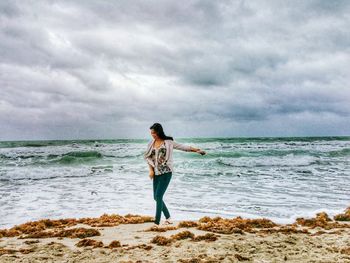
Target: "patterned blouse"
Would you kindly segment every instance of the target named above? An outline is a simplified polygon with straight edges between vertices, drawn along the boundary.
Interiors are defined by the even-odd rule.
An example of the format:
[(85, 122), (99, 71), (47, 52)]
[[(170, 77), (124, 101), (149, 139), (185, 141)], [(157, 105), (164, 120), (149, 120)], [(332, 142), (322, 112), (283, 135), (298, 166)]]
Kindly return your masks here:
[(152, 148), (152, 152), (150, 156), (152, 159), (155, 165), (155, 175), (159, 175), (170, 172), (172, 171), (166, 163), (165, 157), (166, 155), (166, 147), (164, 141), (161, 146), (157, 149), (153, 146)]

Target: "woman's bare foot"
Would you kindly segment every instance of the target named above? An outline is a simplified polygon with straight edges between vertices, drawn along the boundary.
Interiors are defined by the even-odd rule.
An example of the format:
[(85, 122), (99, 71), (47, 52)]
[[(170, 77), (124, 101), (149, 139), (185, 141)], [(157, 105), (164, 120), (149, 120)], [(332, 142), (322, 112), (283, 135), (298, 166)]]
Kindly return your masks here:
[(169, 218), (165, 220), (164, 225), (166, 225), (173, 224), (173, 221), (172, 223), (170, 216)]

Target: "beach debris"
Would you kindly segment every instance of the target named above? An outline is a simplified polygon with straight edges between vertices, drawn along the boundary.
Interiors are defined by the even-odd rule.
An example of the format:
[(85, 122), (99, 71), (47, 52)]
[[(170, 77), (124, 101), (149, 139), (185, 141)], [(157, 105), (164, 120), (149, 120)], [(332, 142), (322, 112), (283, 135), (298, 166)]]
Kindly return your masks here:
[(198, 223), (194, 221), (181, 221), (180, 223), (179, 221), (178, 227), (180, 228), (185, 227), (183, 228), (197, 227), (198, 225)]
[(0, 248), (0, 256), (6, 254), (14, 254), (19, 251), (15, 249), (10, 249)]
[(56, 246), (61, 247), (65, 247), (67, 246), (59, 242), (52, 241), (46, 244), (49, 246)]
[(350, 224), (342, 224), (331, 219), (329, 217), (326, 212), (320, 212), (322, 213), (317, 213), (315, 218), (306, 219), (304, 218), (297, 218), (295, 223), (293, 224), (296, 225), (300, 225), (308, 227), (312, 229), (318, 227), (323, 228), (329, 230), (329, 229), (338, 228), (350, 228)]
[(345, 248), (344, 248), (340, 250), (340, 253), (348, 255), (350, 255), (350, 246)]
[(264, 219), (243, 219), (242, 217), (238, 217), (231, 219), (229, 219), (218, 217), (211, 218), (206, 216), (198, 220), (200, 224), (199, 223), (197, 229), (202, 230), (219, 233), (226, 234), (238, 233), (239, 234), (244, 234), (244, 231), (249, 232), (254, 232), (252, 228), (271, 228), (279, 225), (268, 219), (262, 218)]
[[(245, 232), (255, 233), (255, 228), (260, 228), (269, 229), (278, 226), (278, 224), (276, 224), (270, 220), (265, 218), (261, 219), (244, 219), (240, 217), (229, 219), (218, 217), (211, 218), (206, 216), (199, 219), (198, 222), (192, 221), (183, 221), (178, 224), (178, 228), (184, 227), (187, 228), (192, 227), (196, 227), (198, 230), (202, 230), (216, 233), (229, 234), (234, 234), (232, 233), (241, 234)], [(175, 230), (172, 228), (159, 228), (154, 227), (145, 231), (153, 231), (164, 232), (168, 230)], [(283, 233), (292, 232), (299, 232), (294, 229), (281, 228), (280, 230), (275, 230), (275, 232), (285, 232)], [(303, 233), (306, 231), (302, 231)]]
[(278, 228), (274, 228), (262, 229), (258, 231), (257, 232), (257, 233), (268, 234), (276, 233), (291, 234), (310, 234), (310, 232), (306, 229), (298, 229), (294, 226), (289, 227), (287, 226), (282, 226)]
[(212, 233), (205, 233), (207, 234), (195, 236), (192, 240), (195, 241), (201, 241), (203, 240), (208, 242), (212, 241), (216, 241), (218, 237), (219, 236)]
[(252, 260), (250, 258), (243, 256), (239, 254), (236, 254), (234, 255), (237, 260), (242, 261), (247, 261)]
[(97, 230), (92, 228), (88, 228), (78, 227), (80, 228), (75, 228), (62, 230), (44, 231), (39, 231), (31, 233), (26, 235), (21, 235), (18, 239), (37, 238), (45, 238), (58, 237), (79, 238), (84, 238), (94, 236), (99, 236), (102, 234)]
[(143, 231), (148, 232), (148, 231), (161, 232), (165, 232), (169, 230), (175, 230), (179, 228), (175, 226), (171, 226), (161, 227), (153, 226)]
[(88, 239), (86, 238), (84, 239), (83, 239), (76, 243), (75, 246), (79, 247), (83, 247), (92, 246), (94, 248), (99, 247), (103, 247), (103, 242), (101, 241), (97, 241), (92, 239)]
[(154, 237), (151, 241), (151, 243), (154, 243), (161, 246), (165, 246), (170, 244), (172, 243), (172, 239), (170, 238), (165, 238), (167, 237), (157, 235), (157, 236)]
[(201, 255), (197, 256), (199, 257), (195, 257), (188, 259), (180, 259), (176, 262), (183, 263), (215, 263), (222, 262), (222, 260), (218, 260), (214, 258), (210, 257), (206, 257), (206, 258), (201, 257)]
[(116, 214), (107, 215), (109, 214), (104, 214), (97, 218), (82, 218), (77, 220), (79, 224), (80, 223), (87, 224), (93, 227), (109, 227), (116, 226), (120, 224), (138, 224), (148, 222), (153, 222), (154, 218), (150, 216), (143, 216), (131, 214), (126, 214), (128, 215), (123, 216)]
[(121, 245), (120, 241), (116, 240), (113, 240), (108, 246), (108, 248), (112, 248), (121, 247)]
[(35, 248), (33, 247), (29, 248), (21, 248), (20, 247), (19, 252), (23, 254), (27, 254), (31, 253), (35, 251)]
[(180, 240), (189, 239), (192, 241), (199, 241), (204, 240), (208, 242), (218, 240), (216, 239), (220, 236), (210, 233), (208, 233), (204, 235), (200, 235), (196, 236), (191, 232), (187, 230), (183, 231), (182, 231), (170, 236), (169, 238), (162, 236), (156, 235), (151, 241), (151, 243), (154, 243), (161, 246), (165, 246), (170, 244), (175, 241)]
[(12, 249), (0, 248), (0, 256), (6, 254), (16, 254), (14, 253), (19, 252), (23, 254), (28, 254), (35, 251), (35, 248), (21, 248), (17, 250), (18, 249)]
[(23, 242), (23, 243), (28, 245), (37, 243), (41, 242), (38, 240), (27, 240)]
[(173, 235), (170, 237), (174, 240), (180, 240), (184, 239), (189, 238), (193, 239), (195, 235), (191, 232), (187, 230), (185, 231), (183, 231)]
[(136, 245), (130, 246), (126, 248), (125, 249), (125, 250), (129, 250), (137, 248), (143, 249), (149, 251), (147, 250), (151, 250), (153, 247), (152, 245), (144, 244), (138, 244), (140, 245)]
[(130, 214), (124, 216), (116, 214), (104, 214), (97, 218), (79, 218), (81, 219), (70, 218), (53, 220), (49, 219), (44, 219), (36, 221), (30, 221), (13, 227), (9, 229), (0, 229), (0, 238), (5, 237), (12, 237), (19, 236), (24, 234), (28, 234), (27, 238), (29, 238), (29, 235), (36, 238), (36, 235), (41, 238), (47, 237), (51, 237), (55, 234), (52, 232), (46, 232), (43, 230), (51, 229), (55, 229), (56, 233), (58, 229), (62, 229), (80, 224), (84, 224), (88, 225), (92, 227), (108, 227), (117, 226), (120, 224), (138, 224), (148, 222), (153, 222), (154, 218), (150, 216), (145, 216)]
[(0, 230), (0, 237), (13, 237), (18, 236), (22, 234), (28, 234), (45, 230), (45, 229), (60, 228), (68, 227), (73, 226), (77, 224), (76, 219), (62, 219), (58, 220), (42, 219), (44, 220), (35, 221), (31, 221), (20, 225), (16, 225), (13, 227), (9, 229), (4, 229)]
[(314, 232), (316, 233), (311, 234), (311, 236), (317, 236), (325, 234), (334, 234), (339, 235), (343, 233), (345, 231), (343, 230), (329, 231), (330, 232), (319, 230), (321, 231)]
[(345, 211), (344, 213), (340, 214), (334, 216), (334, 220), (339, 221), (350, 221), (350, 207), (348, 207)]
[(138, 260), (134, 261), (130, 260), (126, 261), (118, 261), (118, 263), (148, 263), (151, 261)]

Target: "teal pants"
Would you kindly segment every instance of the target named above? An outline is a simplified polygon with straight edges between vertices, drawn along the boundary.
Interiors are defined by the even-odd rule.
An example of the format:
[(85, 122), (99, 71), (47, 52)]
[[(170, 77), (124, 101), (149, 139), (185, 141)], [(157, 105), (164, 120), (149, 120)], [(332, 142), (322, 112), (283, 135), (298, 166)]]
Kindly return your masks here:
[(168, 172), (160, 175), (155, 175), (153, 179), (153, 191), (154, 199), (156, 202), (156, 208), (155, 223), (158, 224), (160, 223), (161, 215), (162, 211), (167, 220), (170, 216), (170, 214), (163, 200), (163, 196), (170, 182), (172, 176), (172, 172)]

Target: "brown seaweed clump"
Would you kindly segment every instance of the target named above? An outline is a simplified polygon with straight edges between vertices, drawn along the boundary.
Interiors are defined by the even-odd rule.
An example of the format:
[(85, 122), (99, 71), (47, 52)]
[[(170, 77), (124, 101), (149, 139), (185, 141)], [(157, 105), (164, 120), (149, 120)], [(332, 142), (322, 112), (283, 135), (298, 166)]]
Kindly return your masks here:
[(334, 220), (339, 221), (350, 221), (350, 207), (348, 207), (345, 211), (344, 213), (340, 214), (334, 216)]
[(138, 260), (134, 261), (130, 260), (126, 261), (118, 261), (118, 263), (150, 263), (150, 261)]
[(124, 249), (127, 250), (138, 248), (143, 249), (147, 251), (152, 249), (153, 247), (153, 246), (145, 244), (138, 244), (140, 245), (136, 245), (130, 246)]
[(103, 247), (103, 243), (102, 241), (98, 241), (91, 239), (83, 239), (81, 240), (75, 244), (78, 247), (83, 247), (92, 246), (94, 248), (99, 247)]
[(165, 232), (169, 230), (175, 230), (179, 228), (175, 226), (171, 226), (161, 227), (153, 226), (149, 228), (143, 231), (145, 231), (145, 232), (149, 231), (160, 232)]
[(116, 226), (120, 224), (138, 224), (148, 222), (153, 222), (154, 218), (150, 216), (145, 216), (130, 214), (123, 216), (116, 214), (107, 215), (109, 214), (104, 214), (97, 218), (82, 218), (78, 220), (78, 223), (81, 223), (89, 225), (93, 227), (109, 227)]
[(108, 246), (108, 248), (112, 248), (121, 247), (121, 245), (120, 241), (116, 240), (113, 240)]
[(15, 249), (10, 249), (0, 248), (0, 256), (1, 256), (5, 254), (16, 254), (14, 253), (19, 252), (23, 254), (28, 254), (35, 251), (35, 248), (21, 248), (17, 250)]
[(212, 234), (213, 233), (208, 233), (204, 235), (200, 235), (196, 236), (191, 232), (186, 230), (172, 235), (168, 238), (161, 236), (158, 235), (154, 237), (151, 241), (151, 243), (154, 243), (158, 245), (165, 246), (170, 244), (173, 242), (178, 240), (189, 239), (192, 241), (199, 241), (204, 240), (208, 242), (217, 240), (218, 235)]
[(18, 250), (12, 249), (10, 249), (0, 248), (0, 256), (6, 254), (13, 254), (17, 252), (18, 252)]
[(306, 229), (298, 229), (294, 226), (289, 227), (285, 226), (282, 226), (282, 227), (275, 229), (277, 228), (265, 229), (259, 230), (258, 233), (268, 234), (277, 233), (288, 234), (286, 235), (293, 234), (310, 234), (310, 232)]
[(295, 223), (293, 224), (295, 225), (299, 225), (311, 228), (321, 227), (327, 230), (335, 228), (350, 228), (350, 225), (346, 224), (341, 224), (337, 222), (335, 222), (331, 219), (329, 217), (326, 212), (320, 212), (322, 213), (317, 213), (315, 218), (306, 219), (302, 218), (297, 218)]
[(166, 246), (171, 244), (172, 243), (172, 239), (170, 238), (165, 238), (167, 237), (157, 235), (157, 236), (154, 237), (151, 241), (151, 243), (154, 243), (161, 246)]
[(49, 219), (44, 219), (36, 221), (31, 221), (23, 224), (17, 225), (9, 229), (0, 229), (0, 238), (3, 237), (13, 237), (18, 236), (22, 234), (29, 234), (41, 231), (48, 229), (55, 229), (53, 228), (64, 229), (62, 228), (73, 226), (77, 224), (77, 220), (73, 218), (70, 218), (66, 219), (53, 220)]
[(192, 240), (195, 241), (200, 241), (204, 240), (208, 242), (215, 241), (218, 239), (218, 236), (212, 233), (207, 233), (203, 235), (199, 235), (193, 238)]
[(201, 255), (197, 256), (199, 257), (194, 257), (187, 259), (179, 259), (178, 262), (181, 263), (215, 263), (222, 262), (221, 258), (220, 260), (206, 256), (205, 258), (201, 257)]
[(328, 232), (324, 231), (318, 231), (310, 235), (313, 236), (319, 236), (325, 234), (331, 234), (340, 235), (345, 231), (343, 230), (335, 230), (337, 231), (332, 231)]
[(341, 249), (340, 253), (348, 255), (350, 255), (350, 247), (346, 247), (346, 248)]
[(271, 228), (279, 225), (268, 219), (262, 218), (264, 219), (243, 219), (242, 217), (238, 217), (231, 219), (226, 219), (219, 217), (211, 218), (207, 216), (199, 219), (199, 225), (196, 229), (202, 230), (219, 233), (225, 234), (229, 234), (236, 233), (243, 234), (243, 231), (250, 232), (254, 232), (252, 228)]
[(79, 218), (81, 219), (70, 218), (54, 220), (48, 219), (44, 219), (36, 221), (32, 221), (17, 225), (9, 229), (0, 229), (0, 238), (5, 237), (13, 237), (23, 235), (21, 234), (38, 235), (44, 237), (48, 235), (47, 237), (51, 237), (50, 234), (45, 234), (44, 230), (51, 229), (56, 229), (54, 230), (61, 229), (74, 226), (78, 224), (86, 224), (92, 227), (109, 227), (116, 226), (120, 224), (136, 224), (148, 222), (153, 222), (153, 217), (148, 216), (144, 216), (129, 214), (123, 216), (115, 214), (107, 215), (109, 214), (104, 214), (97, 218)]
[(250, 258), (243, 256), (239, 254), (235, 254), (234, 256), (236, 256), (234, 257), (240, 261), (247, 261), (252, 260)]
[(33, 244), (40, 243), (40, 241), (38, 240), (26, 240), (28, 241), (24, 241), (23, 243), (28, 245)]
[(212, 233), (207, 233), (203, 235), (200, 235), (196, 236), (191, 232), (186, 230), (173, 235), (170, 237), (173, 241), (177, 240), (181, 240), (189, 238), (192, 241), (200, 241), (204, 240), (208, 242), (211, 241), (216, 241), (219, 236)]
[(85, 228), (81, 227), (79, 228), (75, 228), (63, 230), (44, 231), (40, 231), (36, 232), (26, 235), (20, 236), (19, 239), (34, 238), (45, 238), (58, 237), (79, 238), (83, 238), (95, 236), (100, 236), (101, 234), (98, 230), (90, 228)]
[(181, 221), (180, 223), (179, 221), (178, 227), (180, 228), (185, 227), (183, 228), (197, 227), (198, 225), (199, 224), (195, 221)]
[(193, 239), (195, 235), (191, 232), (186, 230), (187, 231), (183, 231), (173, 235), (170, 237), (174, 240), (179, 240), (186, 239), (188, 238)]

